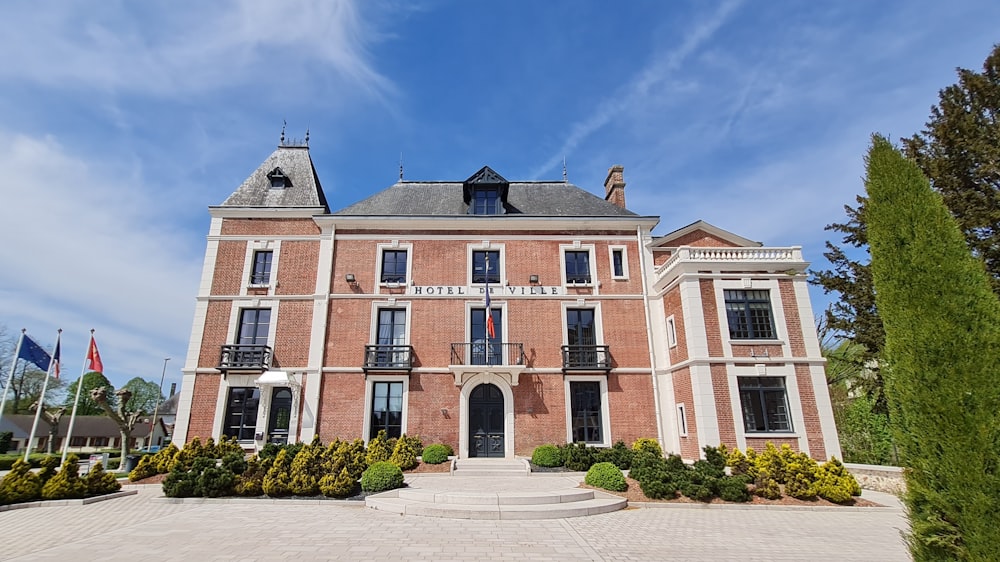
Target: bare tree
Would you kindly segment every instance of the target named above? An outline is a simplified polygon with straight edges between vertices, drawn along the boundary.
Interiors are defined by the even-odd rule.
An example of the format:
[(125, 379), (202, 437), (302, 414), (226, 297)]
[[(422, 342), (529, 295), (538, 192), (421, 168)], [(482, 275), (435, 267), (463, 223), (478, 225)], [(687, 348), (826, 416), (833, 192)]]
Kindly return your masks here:
[(132, 432), (143, 413), (141, 409), (131, 412), (126, 411), (126, 407), (133, 393), (125, 387), (114, 394), (118, 397), (117, 408), (112, 407), (108, 399), (106, 386), (91, 390), (91, 397), (119, 427), (121, 438), (122, 447), (120, 467), (124, 468), (129, 449), (129, 441)]
[[(58, 435), (59, 423), (66, 410), (63, 406), (47, 409), (43, 409), (41, 417), (49, 427), (49, 437), (47, 441), (47, 453), (53, 455), (54, 443)], [(37, 401), (29, 406), (29, 411), (35, 412), (39, 406)]]

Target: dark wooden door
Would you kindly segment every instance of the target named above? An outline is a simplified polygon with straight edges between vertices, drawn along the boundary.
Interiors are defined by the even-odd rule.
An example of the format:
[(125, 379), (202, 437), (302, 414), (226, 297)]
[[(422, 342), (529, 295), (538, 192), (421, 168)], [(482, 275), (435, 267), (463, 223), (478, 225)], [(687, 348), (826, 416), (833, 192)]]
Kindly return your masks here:
[(482, 384), (473, 389), (469, 402), (470, 407), (469, 420), (470, 442), (469, 453), (470, 457), (505, 457), (504, 438), (504, 401), (503, 394), (497, 386), (490, 384)]

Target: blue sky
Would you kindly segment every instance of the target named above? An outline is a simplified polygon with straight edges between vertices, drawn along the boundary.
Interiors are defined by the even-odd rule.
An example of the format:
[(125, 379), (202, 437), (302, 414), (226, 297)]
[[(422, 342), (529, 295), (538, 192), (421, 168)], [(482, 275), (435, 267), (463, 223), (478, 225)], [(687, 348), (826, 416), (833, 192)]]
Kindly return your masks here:
[[(109, 379), (117, 386), (134, 376), (158, 380), (165, 357), (170, 357), (165, 388), (181, 379), (209, 220), (207, 207), (221, 203), (275, 148), (284, 119), (293, 138), (311, 132), (311, 153), (332, 209), (340, 208), (393, 184), (402, 152), (407, 180), (462, 180), (486, 164), (511, 180), (560, 179), (565, 156), (570, 181), (599, 195), (609, 165), (624, 164), (628, 207), (641, 214), (661, 216), (660, 235), (700, 219), (768, 245), (801, 245), (814, 267), (823, 267), (824, 225), (844, 219), (843, 209), (862, 190), (863, 158), (871, 132), (906, 137), (922, 128), (939, 89), (955, 82), (955, 67), (978, 68), (999, 37), (1000, 3), (982, 0), (853, 2), (739, 1), (530, 1), (208, 1), (6, 2), (0, 77), (0, 169), (4, 170), (0, 224), (6, 243), (0, 245), (0, 323), (13, 335), (23, 327), (44, 346), (52, 346), (57, 328), (63, 328), (64, 371), (71, 380), (82, 366), (90, 329), (94, 327)], [(821, 311), (829, 300), (814, 289), (814, 308)]]

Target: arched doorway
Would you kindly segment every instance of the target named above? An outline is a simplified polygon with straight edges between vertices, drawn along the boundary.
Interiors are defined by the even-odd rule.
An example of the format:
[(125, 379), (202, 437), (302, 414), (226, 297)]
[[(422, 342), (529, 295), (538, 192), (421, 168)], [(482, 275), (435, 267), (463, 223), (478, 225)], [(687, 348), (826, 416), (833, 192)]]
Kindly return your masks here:
[(272, 395), (268, 420), (268, 431), (267, 442), (278, 444), (287, 444), (288, 440), (292, 407), (292, 394), (291, 389), (284, 387), (275, 387), (272, 391)]
[(469, 457), (505, 457), (505, 408), (503, 392), (494, 384), (485, 383), (477, 386), (473, 389), (469, 397)]

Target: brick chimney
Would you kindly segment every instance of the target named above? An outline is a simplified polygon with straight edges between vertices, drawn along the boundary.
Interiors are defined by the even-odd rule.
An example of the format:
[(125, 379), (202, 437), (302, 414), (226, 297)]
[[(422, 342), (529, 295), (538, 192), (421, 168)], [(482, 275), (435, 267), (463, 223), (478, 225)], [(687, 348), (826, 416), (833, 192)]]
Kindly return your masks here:
[(609, 170), (605, 181), (606, 195), (605, 199), (611, 203), (624, 209), (625, 207), (625, 196), (624, 191), (625, 187), (625, 183), (623, 179), (623, 165), (613, 165)]

